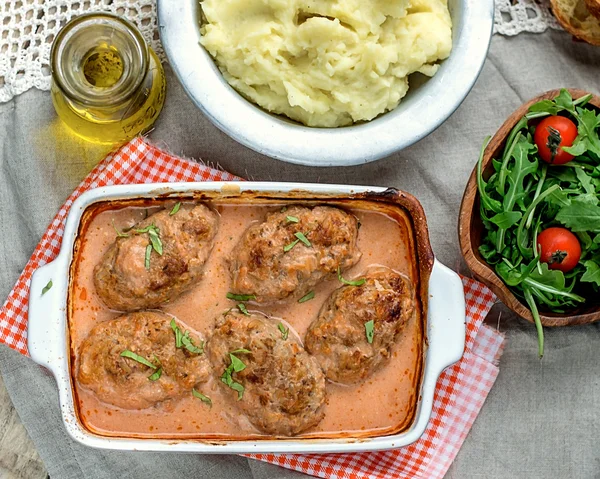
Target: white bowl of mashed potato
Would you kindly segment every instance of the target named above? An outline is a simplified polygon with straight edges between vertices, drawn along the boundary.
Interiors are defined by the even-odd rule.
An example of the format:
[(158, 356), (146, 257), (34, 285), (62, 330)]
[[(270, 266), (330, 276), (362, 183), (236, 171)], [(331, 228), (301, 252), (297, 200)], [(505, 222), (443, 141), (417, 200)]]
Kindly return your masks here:
[(200, 0), (158, 0), (158, 9), (161, 38), (170, 63), (189, 95), (214, 124), (236, 140), (260, 153), (288, 162), (314, 166), (356, 165), (385, 157), (414, 143), (430, 133), (451, 115), (470, 91), (485, 61), (493, 26), (493, 0)]

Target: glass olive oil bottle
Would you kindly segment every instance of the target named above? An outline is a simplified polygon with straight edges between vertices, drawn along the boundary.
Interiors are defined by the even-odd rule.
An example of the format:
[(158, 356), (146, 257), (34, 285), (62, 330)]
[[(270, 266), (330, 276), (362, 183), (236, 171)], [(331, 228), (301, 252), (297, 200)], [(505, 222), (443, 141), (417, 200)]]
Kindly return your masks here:
[(54, 42), (51, 53), (52, 84), (51, 89), (53, 103), (58, 115), (72, 131), (84, 139), (99, 143), (110, 144), (122, 143), (151, 128), (161, 111), (165, 100), (166, 86), (164, 71), (155, 53), (148, 47), (139, 31), (127, 21), (108, 13), (93, 13), (80, 16), (69, 22), (59, 33)]

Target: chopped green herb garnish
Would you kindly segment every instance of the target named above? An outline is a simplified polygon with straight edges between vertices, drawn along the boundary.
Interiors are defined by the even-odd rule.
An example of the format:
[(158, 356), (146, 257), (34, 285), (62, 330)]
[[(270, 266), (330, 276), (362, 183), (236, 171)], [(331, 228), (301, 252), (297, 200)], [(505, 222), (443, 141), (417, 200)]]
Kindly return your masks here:
[(196, 346), (190, 336), (188, 331), (186, 331), (181, 338), (182, 345), (190, 352), (194, 354), (202, 354), (204, 351), (203, 347), (205, 343), (201, 342), (200, 346)]
[(354, 286), (359, 286), (363, 285), (366, 281), (366, 279), (365, 278), (361, 278), (357, 280), (351, 281), (347, 280), (342, 277), (340, 268), (338, 266), (337, 272), (338, 276), (338, 280), (344, 284)]
[(45, 294), (52, 288), (53, 284), (52, 280), (49, 280), (45, 287), (42, 289), (41, 294), (43, 296)]
[(183, 334), (181, 330), (178, 326), (173, 318), (170, 323), (171, 328), (175, 334), (176, 348), (180, 348), (184, 347), (190, 352), (194, 354), (201, 354), (205, 351), (203, 350), (204, 344), (202, 341), (199, 346), (195, 346), (194, 342), (190, 336), (189, 331), (185, 331)]
[(282, 335), (282, 339), (286, 341), (289, 335), (289, 328), (286, 328), (282, 323), (278, 323), (278, 328), (280, 331)]
[(183, 335), (180, 329), (177, 325), (174, 319), (172, 319), (170, 323), (170, 325), (175, 334), (176, 346), (176, 348), (181, 348), (182, 346), (182, 339)]
[(282, 213), (287, 211), (287, 207), (285, 206), (284, 205), (281, 209), (281, 211)]
[(244, 348), (240, 348), (230, 352), (233, 354), (240, 353), (244, 353), (249, 354), (252, 352), (249, 350)]
[(177, 202), (173, 207), (169, 214), (169, 216), (173, 216), (174, 215), (178, 212), (180, 208), (182, 203), (181, 202)]
[(164, 254), (163, 253), (163, 246), (159, 235), (160, 231), (158, 227), (153, 224), (141, 229), (134, 229), (133, 231), (139, 234), (148, 233), (152, 248), (160, 255)]
[(145, 252), (145, 267), (148, 271), (150, 268), (150, 260), (152, 249), (152, 245), (150, 244), (148, 245), (147, 246)]
[(298, 223), (299, 221), (300, 220), (296, 217), (292, 216), (286, 216), (286, 218), (287, 222), (292, 223)]
[(312, 246), (310, 242), (303, 233), (299, 232), (297, 232), (293, 235), (297, 237), (305, 246), (310, 247)]
[(374, 334), (374, 322), (375, 321), (371, 320), (365, 323), (365, 331), (367, 340), (369, 344), (373, 344)]
[(297, 239), (296, 240), (289, 244), (283, 247), (284, 251), (285, 252), (289, 252), (295, 245), (299, 243), (299, 241), (301, 240)]
[(212, 407), (212, 402), (211, 398), (199, 392), (194, 389), (192, 389), (192, 392), (193, 396), (199, 399), (204, 403), (210, 405), (208, 406)]
[(117, 237), (129, 237), (129, 235), (125, 233), (120, 231), (116, 228), (114, 218), (112, 220), (112, 225), (117, 235)]
[(238, 401), (242, 399), (245, 388), (244, 387), (242, 384), (235, 382), (233, 382), (228, 386), (232, 389), (238, 392), (238, 397), (237, 399)]
[(240, 302), (248, 301), (257, 299), (255, 295), (236, 294), (229, 292), (226, 295), (227, 299), (228, 299)]
[(159, 236), (158, 235), (158, 229), (153, 229), (148, 232), (152, 247), (159, 255), (163, 255), (163, 246)]
[(244, 303), (239, 303), (237, 306), (240, 311), (245, 315), (250, 316), (250, 314), (247, 309)]
[(151, 381), (154, 381), (159, 380), (162, 374), (162, 367), (159, 367), (152, 375), (147, 378)]
[(238, 358), (232, 353), (229, 354), (230, 357), (232, 367), (233, 365), (233, 370), (234, 372), (238, 372), (243, 371), (246, 367), (246, 365)]
[(157, 366), (152, 363), (145, 358), (129, 350), (124, 350), (120, 355), (120, 356), (135, 360), (136, 361), (146, 366), (156, 370)]
[(250, 353), (250, 351), (246, 349), (240, 348), (230, 353), (229, 355), (231, 363), (225, 370), (223, 374), (220, 379), (225, 384), (232, 389), (238, 392), (238, 400), (242, 399), (244, 391), (244, 386), (239, 383), (234, 381), (232, 375), (235, 372), (239, 372), (245, 369), (246, 365), (238, 358), (233, 354), (238, 353)]
[(314, 298), (315, 294), (315, 292), (314, 291), (310, 291), (304, 296), (298, 300), (298, 303), (303, 303), (310, 300)]

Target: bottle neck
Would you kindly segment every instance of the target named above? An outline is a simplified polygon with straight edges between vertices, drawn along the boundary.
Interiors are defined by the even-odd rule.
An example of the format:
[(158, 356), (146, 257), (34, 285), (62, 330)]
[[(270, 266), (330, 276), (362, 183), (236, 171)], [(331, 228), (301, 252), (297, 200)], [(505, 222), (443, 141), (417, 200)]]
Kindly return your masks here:
[(82, 15), (69, 22), (59, 33), (54, 42), (51, 53), (51, 65), (53, 81), (66, 97), (78, 104), (91, 107), (116, 107), (132, 99), (141, 87), (149, 67), (149, 51), (143, 38), (136, 28), (121, 18), (103, 13)]

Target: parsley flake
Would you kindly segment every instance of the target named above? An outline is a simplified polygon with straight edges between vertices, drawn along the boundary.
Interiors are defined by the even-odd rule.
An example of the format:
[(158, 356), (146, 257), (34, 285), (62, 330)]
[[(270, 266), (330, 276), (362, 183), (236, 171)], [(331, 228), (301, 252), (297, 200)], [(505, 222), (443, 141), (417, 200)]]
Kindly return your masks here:
[(293, 235), (300, 240), (305, 246), (309, 247), (313, 247), (312, 246), (310, 242), (304, 234), (300, 232), (297, 232)]
[(173, 207), (169, 214), (169, 216), (173, 216), (174, 215), (178, 212), (180, 208), (182, 203), (181, 202), (177, 202)]
[(285, 327), (282, 323), (278, 323), (278, 328), (280, 331), (282, 335), (282, 339), (285, 340), (287, 340), (289, 335), (289, 328), (285, 328)]
[(244, 303), (239, 303), (237, 306), (240, 311), (241, 312), (245, 315), (250, 316), (250, 314), (247, 309)]
[(53, 284), (52, 280), (49, 280), (47, 284), (44, 287), (41, 292), (42, 297), (45, 294), (52, 288)]
[(211, 398), (205, 395), (198, 391), (196, 391), (193, 387), (192, 391), (192, 395), (211, 407), (212, 407), (212, 402)]
[(163, 370), (162, 367), (159, 367), (152, 375), (147, 378), (151, 381), (155, 381), (159, 379), (160, 379)]
[(298, 303), (303, 303), (308, 301), (314, 298), (315, 294), (315, 292), (313, 291), (309, 291), (307, 294), (298, 300)]
[(145, 358), (129, 350), (125, 350), (119, 355), (122, 357), (128, 358), (140, 363), (155, 370), (157, 369), (157, 366), (152, 363)]
[(229, 292), (226, 295), (227, 299), (228, 299), (240, 302), (248, 301), (257, 299), (256, 298), (256, 296), (252, 294), (253, 295), (236, 294)]
[(375, 321), (371, 320), (367, 322), (366, 322), (364, 326), (365, 326), (365, 330), (367, 341), (370, 345), (371, 344), (373, 343), (374, 335), (374, 322)]
[(296, 217), (292, 216), (286, 216), (286, 219), (288, 223), (298, 223), (299, 221), (300, 220)]
[(148, 245), (147, 246), (145, 252), (145, 267), (148, 271), (150, 268), (150, 260), (152, 249), (152, 245), (150, 244)]
[(338, 279), (338, 280), (344, 284), (352, 286), (360, 286), (364, 284), (365, 284), (366, 280), (365, 278), (361, 278), (357, 280), (351, 281), (347, 280), (342, 277), (340, 268), (338, 267), (337, 271)]
[(284, 252), (289, 252), (295, 245), (299, 243), (299, 242), (301, 240), (297, 239), (291, 243), (283, 247)]
[(112, 225), (117, 235), (117, 237), (129, 237), (129, 235), (123, 232), (118, 230), (115, 224), (114, 217), (112, 220)]

